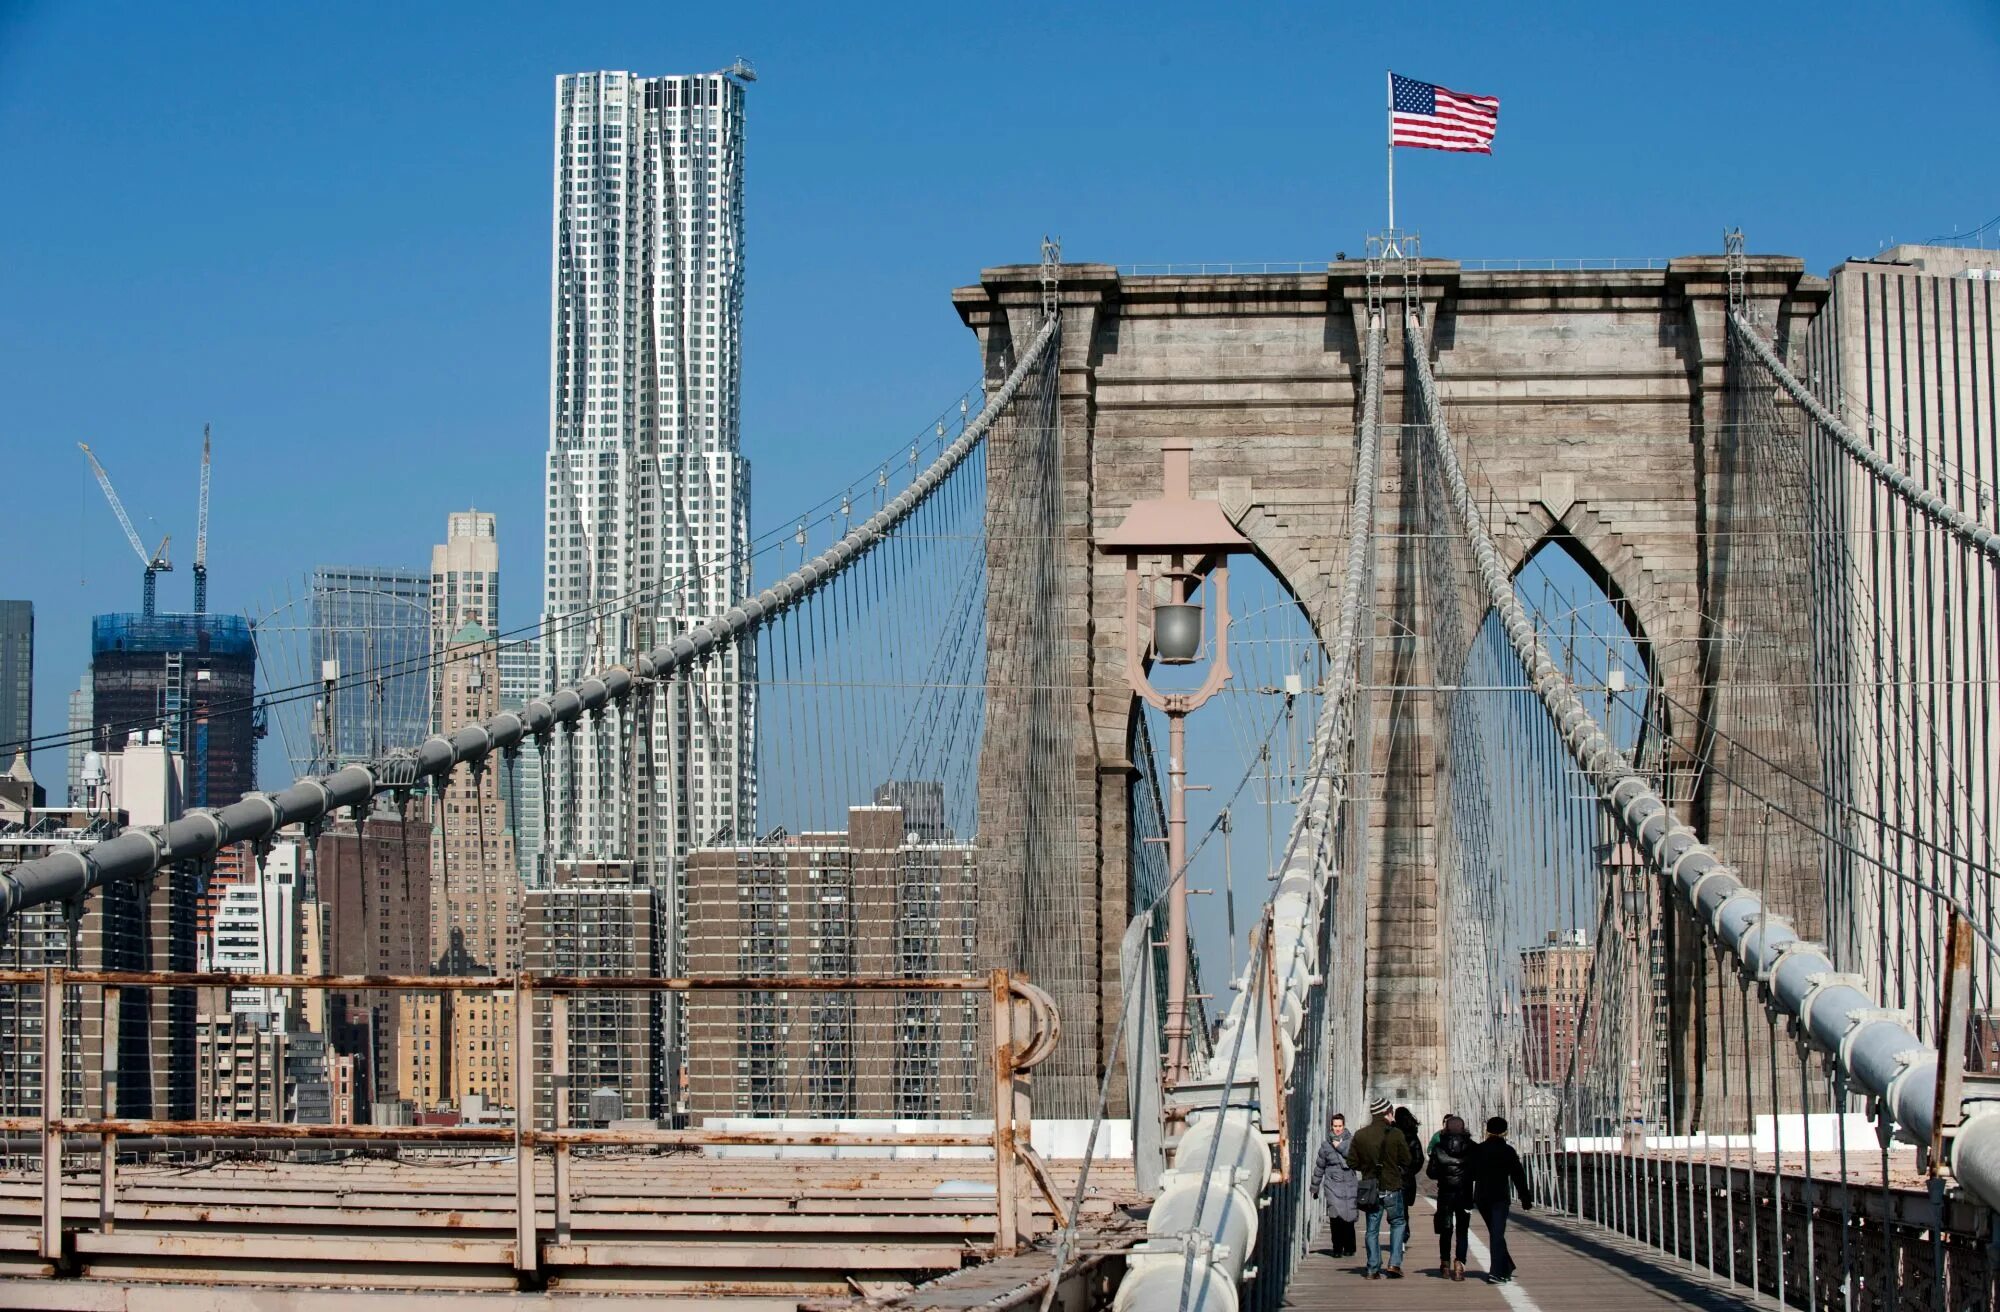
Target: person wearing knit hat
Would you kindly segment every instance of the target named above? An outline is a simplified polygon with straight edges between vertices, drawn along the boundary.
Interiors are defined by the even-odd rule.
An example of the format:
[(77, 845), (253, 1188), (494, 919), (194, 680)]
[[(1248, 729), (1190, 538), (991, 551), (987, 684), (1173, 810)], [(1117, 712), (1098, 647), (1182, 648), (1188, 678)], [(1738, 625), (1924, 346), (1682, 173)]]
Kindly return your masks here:
[[(1403, 1133), (1389, 1120), (1392, 1104), (1387, 1098), (1378, 1096), (1369, 1101), (1370, 1123), (1355, 1135), (1348, 1160), (1359, 1176), (1358, 1200), (1365, 1237), (1367, 1279), (1402, 1278), (1402, 1256), (1408, 1233), (1407, 1210), (1404, 1188), (1411, 1153)], [(1381, 1249), (1380, 1224), (1385, 1218), (1390, 1226), (1390, 1250), (1386, 1264)]]

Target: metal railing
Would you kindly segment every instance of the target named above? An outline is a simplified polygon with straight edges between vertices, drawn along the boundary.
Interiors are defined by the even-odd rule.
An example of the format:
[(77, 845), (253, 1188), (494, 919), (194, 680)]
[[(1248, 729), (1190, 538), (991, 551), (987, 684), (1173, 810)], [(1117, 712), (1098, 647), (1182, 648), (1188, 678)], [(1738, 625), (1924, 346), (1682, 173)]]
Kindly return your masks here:
[(1609, 257), (1605, 258), (1491, 259), (1462, 260), (1457, 262), (1461, 272), (1594, 271), (1647, 271), (1668, 269), (1669, 260), (1662, 258)]
[[(1598, 271), (1651, 271), (1668, 269), (1670, 261), (1665, 258), (1643, 257), (1578, 258), (1504, 258), (1459, 260), (1454, 263), (1463, 272)], [(1336, 261), (1330, 258), (1316, 260), (1279, 262), (1212, 262), (1133, 264), (1116, 266), (1120, 276), (1310, 274), (1327, 272)], [(1350, 264), (1360, 264), (1359, 258), (1343, 261)]]
[[(64, 1259), (63, 1186), (70, 1139), (97, 1140), (97, 1231), (108, 1232), (114, 1221), (120, 1141), (253, 1141), (259, 1143), (498, 1145), (511, 1148), (516, 1162), (513, 1205), (516, 1272), (533, 1277), (539, 1264), (537, 1161), (545, 1149), (553, 1162), (553, 1241), (564, 1244), (571, 1232), (572, 1152), (577, 1147), (693, 1148), (763, 1146), (985, 1148), (994, 1152), (995, 1255), (1019, 1249), (1031, 1188), (1041, 1195), (1061, 1226), (1067, 1218), (1046, 1166), (1032, 1145), (1031, 1083), (1022, 1077), (1048, 1057), (1060, 1034), (1060, 1020), (1047, 993), (1008, 970), (963, 976), (741, 977), (582, 976), (523, 973), (513, 976), (326, 975), (46, 969), (0, 971), (0, 987), (39, 987), (44, 1040), (39, 1114), (0, 1116), (0, 1136), (34, 1135), (41, 1146), (40, 1256), (51, 1263)], [(588, 1128), (569, 1125), (572, 1066), (570, 1000), (579, 994), (819, 993), (824, 994), (984, 994), (991, 1042), (988, 1055), (994, 1115), (991, 1130), (820, 1130)], [(117, 1117), (108, 1113), (118, 1105), (118, 1037), (122, 990), (161, 989), (290, 989), (368, 993), (509, 993), (514, 1001), (509, 1062), (515, 1106), (512, 1122), (486, 1125), (376, 1125)], [(97, 989), (103, 1027), (99, 1117), (64, 1115), (66, 999), (72, 989)], [(537, 999), (548, 997), (547, 1070), (537, 1069)], [(546, 1073), (552, 1094), (547, 1126), (536, 1111), (538, 1078)]]
[(1330, 260), (1323, 258), (1318, 260), (1283, 262), (1214, 262), (1135, 264), (1116, 266), (1120, 276), (1233, 275), (1264, 274), (1316, 274), (1328, 271)]

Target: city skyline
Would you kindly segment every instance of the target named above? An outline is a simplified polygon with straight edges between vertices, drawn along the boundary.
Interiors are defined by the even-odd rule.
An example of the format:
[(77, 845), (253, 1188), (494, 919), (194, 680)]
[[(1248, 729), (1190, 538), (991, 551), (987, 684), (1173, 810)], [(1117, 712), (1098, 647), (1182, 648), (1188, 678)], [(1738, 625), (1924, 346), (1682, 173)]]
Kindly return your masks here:
[[(18, 504), (0, 605), (0, 729), (45, 745), (0, 767), (0, 1302), (293, 1301), (301, 1311), (462, 1295), (525, 1306), (624, 1295), (692, 1306), (1387, 1306), (1359, 1278), (1475, 1280), (1474, 1301), (1876, 1303), (1988, 1306), (2000, 1244), (2000, 872), (1991, 832), (2000, 789), (2000, 192), (1976, 161), (2000, 47), (1997, 0), (1632, 7), (1564, 0), (1521, 11), (1443, 0), (1415, 15), (1282, 4), (1009, 14), (910, 6), (561, 9), (455, 1), (395, 14), (249, 6), (0, 4), (0, 125), (23, 201), (0, 209), (0, 372)], [(1406, 1249), (1394, 1181), (1342, 1232), (1355, 1149), (1326, 1128), (1385, 1106), (1432, 1136), (1437, 1217), (1466, 1216), (1450, 1166), (1471, 1129), (1483, 1235)], [(1400, 138), (1404, 113), (1486, 129), (1506, 101), (1492, 152)], [(1665, 67), (1667, 96), (1603, 94)]]
[[(1507, 94), (1510, 134), (1493, 160), (1406, 159), (1399, 206), (1439, 255), (1667, 255), (1715, 248), (1724, 223), (1743, 222), (1755, 248), (1797, 250), (1817, 273), (1888, 243), (1969, 228), (1994, 212), (1989, 189), (1946, 139), (1910, 130), (1922, 106), (1977, 112), (1974, 87), (1916, 85), (1926, 44), (2000, 52), (2000, 21), (1988, 7), (1945, 5), (1925, 31), (1875, 30), (1865, 53), (1847, 38), (1868, 11), (1852, 6), (1688, 13), (1669, 29), (1639, 15), (1526, 25), (1467, 5), (1422, 39), (1378, 16), (1278, 12), (1227, 17), (1166, 5), (1139, 28), (1109, 15), (1077, 16), (1078, 30), (1131, 52), (1127, 68), (1097, 67), (1088, 40), (1013, 58), (1009, 76), (1071, 117), (1089, 112), (1122, 146), (1116, 159), (1070, 148), (996, 152), (984, 104), (962, 95), (957, 57), (978, 26), (969, 17), (659, 14), (615, 10), (589, 32), (528, 9), (480, 27), (478, 59), (465, 59), (463, 12), (446, 7), (399, 24), (397, 42), (327, 16), (251, 14), (220, 32), (137, 9), (110, 24), (49, 7), (8, 20), (0, 127), (47, 204), (0, 220), (14, 247), (46, 253), (0, 272), (0, 289), (36, 329), (0, 362), (29, 480), (53, 491), (23, 509), (47, 573), (8, 590), (38, 603), (36, 725), (57, 734), (88, 653), (88, 616), (137, 608), (138, 574), (73, 445), (90, 440), (120, 479), (143, 537), (191, 545), (200, 425), (215, 421), (212, 610), (242, 612), (272, 585), (330, 559), (389, 560), (421, 569), (438, 514), (474, 503), (523, 528), (542, 517), (538, 456), (546, 449), (548, 90), (556, 74), (585, 68), (720, 68), (742, 53), (759, 64), (758, 146), (747, 171), (758, 276), (746, 290), (744, 451), (761, 462), (755, 528), (773, 528), (909, 435), (908, 397), (954, 396), (977, 372), (946, 295), (985, 263), (1029, 259), (1043, 230), (1061, 234), (1073, 259), (1323, 259), (1381, 225), (1380, 65)], [(1794, 110), (1781, 86), (1747, 75), (1781, 31), (1790, 60), (1838, 80), (1864, 70), (1881, 95), (1839, 104), (1782, 173), (1760, 170), (1758, 152), (1719, 157), (1663, 120), (1571, 112), (1593, 94), (1602, 59), (1638, 38), (1738, 121), (1780, 123)], [(1185, 99), (1192, 74), (1255, 67), (1273, 130), (1248, 138), (1221, 104)], [(258, 449), (272, 443), (327, 453), (329, 474), (309, 498), (260, 492)], [(137, 124), (107, 104), (47, 114), (61, 87), (99, 76), (185, 110)], [(464, 132), (459, 167), (443, 168), (395, 107), (416, 79)], [(930, 110), (885, 139), (867, 89), (891, 75)], [(1895, 140), (1909, 144), (1901, 185), (1877, 189), (1853, 165)], [(233, 117), (247, 79), (290, 106), (283, 129)], [(849, 330), (841, 297), (866, 287), (882, 347)], [(105, 228), (126, 194), (163, 220), (142, 232)], [(528, 579), (541, 552), (531, 532), (516, 531), (506, 568)], [(983, 177), (976, 206), (940, 185), (977, 157)], [(540, 594), (515, 587), (501, 630), (532, 625)], [(1284, 204), (1245, 208), (1232, 199), (1251, 183), (1278, 185)], [(1339, 29), (1337, 62), (1306, 58), (1317, 31)], [(163, 605), (183, 605), (185, 571), (163, 578)], [(451, 478), (404, 477), (423, 452)], [(1186, 188), (1190, 160), (1215, 173), (1214, 188)], [(94, 305), (118, 308), (120, 332), (102, 336)], [(1739, 38), (1719, 51), (1699, 38), (1712, 25)], [(58, 779), (61, 766), (36, 754), (37, 778)], [(269, 223), (274, 205), (302, 221)]]
[[(742, 49), (759, 58), (762, 79), (753, 93), (776, 122), (770, 129), (759, 120), (759, 148), (744, 167), (744, 186), (753, 197), (773, 188), (789, 228), (774, 234), (781, 254), (770, 264), (759, 254), (759, 277), (745, 281), (747, 386), (743, 390), (742, 442), (753, 455), (759, 449), (758, 412), (764, 406), (791, 418), (763, 425), (768, 449), (779, 457), (761, 465), (755, 506), (762, 508), (751, 527), (764, 530), (787, 528), (796, 508), (809, 502), (806, 479), (830, 473), (844, 479), (861, 472), (906, 426), (908, 416), (854, 392), (852, 381), (842, 377), (807, 407), (795, 377), (811, 377), (825, 390), (830, 361), (846, 361), (846, 372), (855, 372), (843, 333), (821, 333), (809, 346), (777, 357), (777, 368), (756, 366), (760, 330), (797, 342), (796, 330), (768, 310), (760, 319), (758, 305), (782, 306), (788, 316), (800, 308), (787, 301), (763, 301), (764, 270), (807, 286), (823, 286), (828, 272), (819, 265), (871, 269), (879, 284), (894, 294), (898, 317), (886, 326), (894, 335), (916, 333), (922, 337), (897, 343), (904, 357), (938, 364), (929, 377), (943, 381), (937, 391), (948, 391), (970, 378), (970, 359), (953, 325), (936, 321), (948, 312), (946, 289), (985, 262), (1028, 257), (1028, 250), (1002, 249), (1001, 234), (982, 228), (940, 236), (927, 227), (920, 265), (932, 282), (922, 286), (915, 274), (899, 270), (887, 278), (865, 248), (849, 247), (803, 271), (793, 231), (800, 227), (798, 205), (784, 193), (796, 175), (780, 170), (806, 168), (796, 156), (797, 140), (817, 129), (801, 122), (794, 81), (803, 76), (818, 85), (819, 71), (769, 58), (764, 42), (743, 42)], [(537, 539), (527, 523), (544, 515), (542, 481), (526, 471), (544, 468), (535, 456), (546, 458), (550, 394), (545, 382), (532, 382), (523, 393), (532, 403), (525, 429), (516, 406), (515, 422), (504, 423), (436, 456), (449, 478), (376, 479), (332, 477), (330, 499), (348, 508), (334, 535), (316, 543), (302, 528), (312, 523), (311, 510), (290, 499), (301, 530), (269, 540), (274, 558), (296, 542), (313, 552), (309, 563), (330, 559), (395, 560), (398, 569), (421, 570), (438, 515), (469, 503), (499, 507), (490, 513), (521, 526), (501, 549), (515, 578), (530, 578), (539, 568)], [(1341, 120), (1329, 148), (1354, 163), (1337, 187), (1344, 199), (1338, 222), (1321, 221), (1299, 248), (1266, 246), (1256, 224), (1233, 221), (1200, 232), (1188, 226), (1172, 238), (1181, 249), (1159, 250), (1156, 220), (1132, 206), (1121, 208), (1100, 196), (1096, 240), (1107, 256), (1166, 254), (1301, 254), (1325, 258), (1345, 247), (1352, 254), (1364, 232), (1378, 225), (1372, 162), (1363, 162), (1357, 144), (1371, 135), (1359, 124)], [(1441, 200), (1487, 199), (1492, 190), (1518, 184), (1518, 175), (1506, 173), (1525, 157), (1544, 152), (1535, 167), (1556, 168), (1546, 152), (1553, 147), (1546, 116), (1560, 109), (1560, 97), (1550, 88), (1532, 84), (1524, 97), (1519, 86), (1531, 71), (1546, 72), (1550, 60), (1539, 55), (1505, 77), (1488, 81), (1509, 95), (1510, 135), (1502, 156), (1470, 166), (1463, 161), (1406, 160), (1405, 209), (1414, 225), (1427, 230), (1427, 249), (1443, 256), (1501, 253), (1504, 247), (1440, 248), (1455, 235), (1449, 220), (1441, 229), (1434, 220)], [(546, 100), (550, 69), (530, 79), (523, 73), (506, 93), (507, 112), (516, 117), (507, 149), (519, 152), (508, 166), (509, 186), (519, 187), (530, 176), (537, 193), (522, 201), (537, 217), (521, 222), (533, 239), (505, 267), (517, 279), (523, 267), (533, 268), (535, 286), (513, 302), (507, 333), (539, 335), (553, 308), (549, 286), (538, 281), (548, 250), (540, 223), (547, 219), (547, 193), (539, 191), (551, 149)], [(92, 432), (123, 482), (144, 536), (171, 529), (183, 536), (191, 522), (194, 422), (167, 424), (148, 414), (146, 430), (164, 429), (156, 470), (144, 464), (145, 453)], [(77, 558), (80, 574), (91, 579), (90, 587), (76, 589), (74, 596), (102, 598), (87, 609), (129, 609), (136, 603), (138, 575), (73, 450), (49, 456), (55, 469), (58, 457), (73, 464), (80, 507), (53, 559)], [(1808, 271), (1824, 276), (1846, 254), (1867, 253), (1900, 233), (1886, 223), (1873, 242), (1860, 234), (1872, 220), (1865, 208), (1851, 205), (1834, 217), (1793, 210), (1772, 215), (1781, 222), (1751, 225), (1752, 243), (1806, 251)], [(59, 712), (73, 685), (66, 685), (64, 645), (76, 645), (77, 637), (67, 629), (61, 588), (47, 601), (38, 586), (19, 590), (35, 594), (38, 606), (36, 720), (45, 738), (66, 722)], [(1606, 254), (1712, 249), (1717, 241), (1714, 231), (1690, 219), (1677, 225), (1638, 220), (1600, 210), (1596, 231), (1623, 235), (1600, 243)], [(233, 516), (258, 509), (263, 499), (244, 497), (245, 451), (237, 443), (260, 436), (226, 421), (218, 425), (217, 528), (219, 549), (235, 535), (247, 540), (249, 534)], [(249, 565), (241, 558), (232, 563), (224, 551), (214, 571), (216, 611), (238, 609), (247, 595), (271, 586), (262, 558)], [(498, 610), (499, 633), (507, 637), (534, 631), (542, 590), (517, 584)], [(501, 652), (514, 700), (545, 690), (549, 680), (528, 670), (522, 649), (510, 646)], [(1729, 180), (1732, 189), (1726, 196), (1719, 183), (1709, 197), (1716, 205), (1756, 209), (1742, 197), (1763, 197), (1756, 204), (1769, 204), (1773, 197), (1736, 175)], [(1499, 213), (1486, 240), (1528, 241), (1533, 231), (1516, 211)], [(1446, 76), (1453, 62), (1483, 71), (1492, 63), (1462, 48), (1437, 63), (1407, 63), (1410, 67)], [(421, 515), (354, 514), (357, 505), (368, 512), (407, 503), (406, 483), (420, 490), (424, 500)], [(1935, 184), (1927, 183), (1905, 194), (1940, 214), (1934, 226), (1950, 228)], [(164, 609), (184, 605), (186, 579), (171, 575), (162, 582)], [(47, 784), (61, 773), (44, 751), (33, 759), (36, 776)], [(761, 251), (753, 226), (762, 223), (755, 203), (745, 210), (746, 242)], [(412, 467), (416, 450), (382, 451), (399, 468)], [(1213, 926), (1197, 925), (1206, 952), (1219, 957)], [(719, 38), (712, 63), (723, 64), (738, 42)], [(1067, 247), (1073, 259), (1100, 253), (1080, 246), (1072, 227)], [(276, 737), (260, 746), (260, 760), (274, 762), (278, 754)], [(1540, 112), (1545, 118), (1536, 137), (1531, 120), (1513, 117), (1517, 111)], [(819, 435), (823, 428), (835, 436), (826, 442), (787, 438), (786, 433)], [(522, 862), (554, 860), (523, 843)], [(1819, 58), (1830, 68), (1847, 56), (1837, 51), (1822, 51)], [(1197, 826), (1205, 821), (1206, 796), (1193, 802)], [(536, 356), (549, 343), (542, 336), (529, 371), (544, 380)], [(1343, 84), (1320, 93), (1344, 101), (1350, 90)], [(1114, 217), (1130, 224), (1130, 231), (1111, 232), (1105, 227)], [(598, 67), (634, 66), (634, 61), (605, 59)], [(1565, 230), (1558, 244), (1568, 250), (1577, 235)], [(1985, 212), (1976, 205), (1967, 212), (1967, 226)], [(1530, 245), (1513, 248), (1533, 255), (1550, 248)], [(1676, 244), (1647, 246), (1665, 233)], [(807, 176), (826, 186), (826, 178), (808, 169)], [(701, 67), (708, 60), (687, 60), (682, 67)], [(1366, 94), (1354, 92), (1356, 104), (1366, 102)], [(1142, 142), (1141, 154), (1158, 148)], [(1974, 24), (1972, 40), (1984, 37)], [(1458, 240), (1473, 240), (1461, 229)]]

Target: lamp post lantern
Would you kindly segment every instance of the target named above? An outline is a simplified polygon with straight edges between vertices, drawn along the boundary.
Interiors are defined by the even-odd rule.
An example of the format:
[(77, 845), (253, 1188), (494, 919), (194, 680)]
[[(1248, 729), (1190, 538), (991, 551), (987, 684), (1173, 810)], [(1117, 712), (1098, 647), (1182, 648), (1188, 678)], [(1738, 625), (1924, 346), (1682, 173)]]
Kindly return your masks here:
[[(1188, 1076), (1188, 909), (1186, 877), (1186, 719), (1228, 682), (1228, 556), (1251, 546), (1215, 501), (1195, 500), (1190, 493), (1191, 440), (1172, 436), (1162, 441), (1163, 483), (1161, 498), (1135, 503), (1121, 524), (1101, 541), (1100, 550), (1125, 556), (1125, 651), (1128, 680), (1135, 694), (1168, 717), (1169, 731), (1167, 983), (1163, 1079), (1170, 1088)], [(1191, 598), (1204, 583), (1213, 585), (1215, 618), (1208, 672), (1198, 687), (1186, 692), (1159, 691), (1150, 680), (1140, 638), (1142, 590), (1151, 602), (1152, 658), (1166, 665), (1190, 665), (1200, 658), (1205, 626), (1204, 607)], [(1155, 561), (1154, 572), (1142, 579), (1142, 557)], [(1167, 598), (1158, 600), (1156, 583), (1167, 584)]]

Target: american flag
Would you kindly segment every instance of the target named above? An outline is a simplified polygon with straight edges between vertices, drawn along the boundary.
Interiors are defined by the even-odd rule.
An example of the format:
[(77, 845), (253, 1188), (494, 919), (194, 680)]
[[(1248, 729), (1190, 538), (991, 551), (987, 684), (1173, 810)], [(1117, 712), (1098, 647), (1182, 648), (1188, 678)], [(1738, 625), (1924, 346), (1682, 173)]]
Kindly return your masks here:
[(1497, 126), (1499, 98), (1457, 92), (1392, 73), (1391, 145), (1489, 154)]

